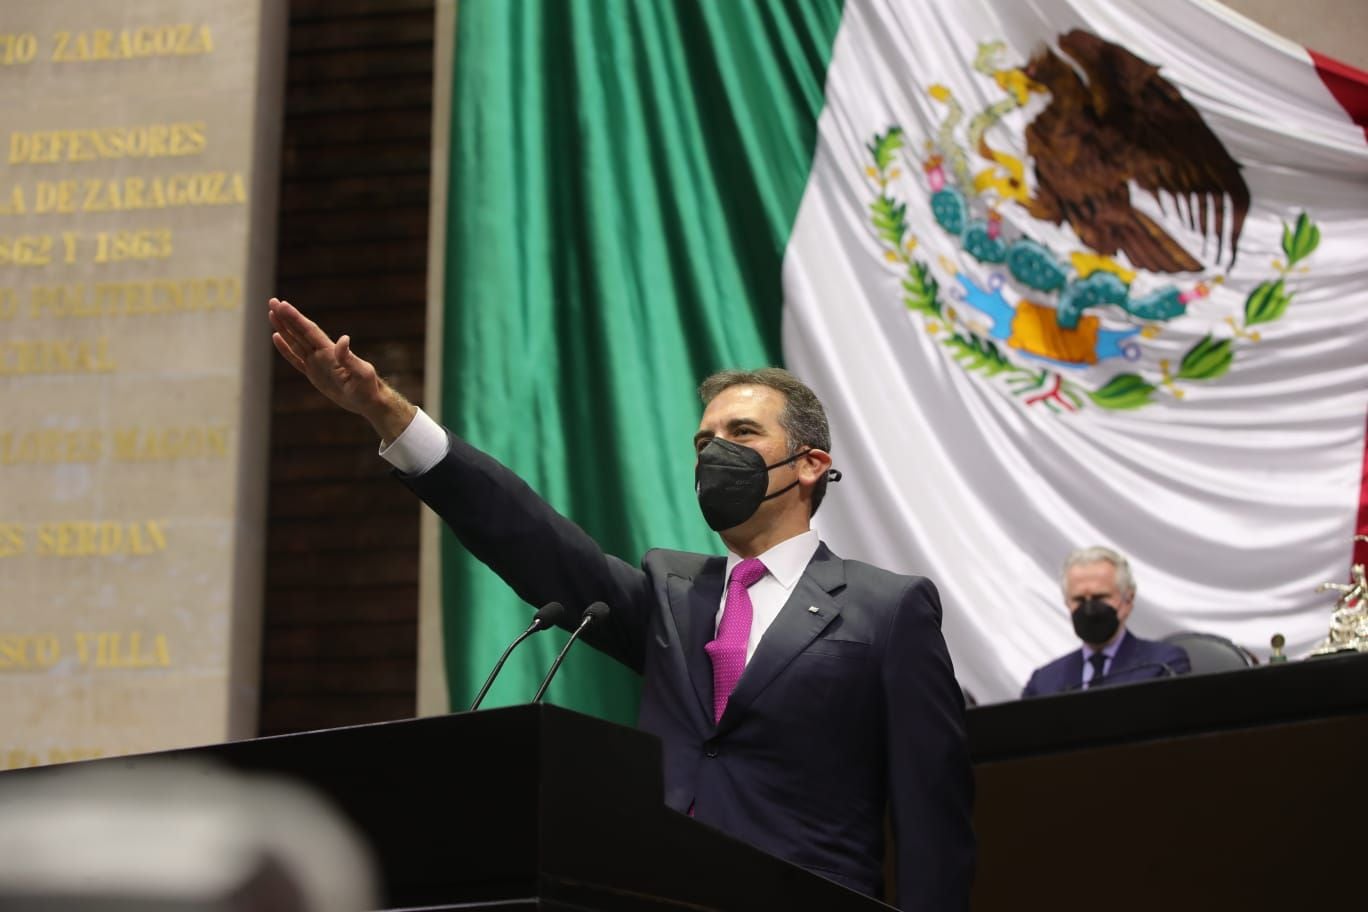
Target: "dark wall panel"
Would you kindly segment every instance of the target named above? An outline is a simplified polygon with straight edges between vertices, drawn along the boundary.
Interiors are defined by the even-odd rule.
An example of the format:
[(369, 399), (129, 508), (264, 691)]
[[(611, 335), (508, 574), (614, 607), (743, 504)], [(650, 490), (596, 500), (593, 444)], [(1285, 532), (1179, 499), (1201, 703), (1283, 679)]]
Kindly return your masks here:
[[(356, 350), (413, 401), (422, 403), (434, 24), (434, 0), (293, 0), (290, 12), (278, 256), (278, 293), (312, 315), (331, 335), (352, 334)], [(267, 570), (259, 730), (264, 735), (406, 717), (416, 712), (419, 508), (415, 499), (389, 478), (366, 423), (327, 402), (279, 358), (273, 378)]]

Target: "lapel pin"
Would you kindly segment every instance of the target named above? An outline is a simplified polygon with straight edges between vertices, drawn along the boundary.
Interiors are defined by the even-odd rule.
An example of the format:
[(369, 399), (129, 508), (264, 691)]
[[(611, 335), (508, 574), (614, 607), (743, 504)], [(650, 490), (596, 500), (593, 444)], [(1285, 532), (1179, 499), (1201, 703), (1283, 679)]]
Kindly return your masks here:
[(813, 614), (817, 614), (819, 610), (817, 606), (811, 605), (808, 607), (808, 611)]

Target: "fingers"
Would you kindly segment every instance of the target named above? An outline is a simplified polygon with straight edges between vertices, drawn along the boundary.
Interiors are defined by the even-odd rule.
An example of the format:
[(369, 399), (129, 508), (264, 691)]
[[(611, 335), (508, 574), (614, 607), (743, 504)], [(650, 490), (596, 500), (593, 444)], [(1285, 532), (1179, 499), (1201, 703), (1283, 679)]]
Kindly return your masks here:
[(305, 357), (320, 349), (330, 349), (334, 346), (331, 338), (315, 323), (286, 301), (272, 298), (269, 313), (272, 324), (301, 356)]
[(368, 378), (374, 374), (374, 368), (369, 362), (354, 354), (350, 347), (350, 336), (345, 334), (338, 338), (335, 349), (335, 356), (339, 365), (346, 370), (359, 377)]
[(287, 325), (273, 311), (269, 315), (269, 320), (274, 330), (272, 341), (280, 352), (294, 365), (302, 370), (303, 358), (307, 350), (302, 342), (292, 333)]
[(373, 365), (351, 352), (350, 337), (344, 334), (334, 343), (319, 327), (286, 301), (274, 297), (268, 300), (268, 318), (273, 328), (272, 342), (281, 355), (297, 370), (309, 377), (312, 382), (321, 389), (325, 385), (339, 383), (348, 375), (364, 380), (376, 377)]
[(277, 350), (294, 368), (302, 373), (306, 372), (306, 367), (303, 361), (291, 348), (279, 332), (272, 333), (272, 342)]
[(354, 371), (365, 362), (353, 353), (350, 348), (350, 336), (345, 334), (339, 337), (335, 347), (335, 357), (339, 364), (345, 368)]

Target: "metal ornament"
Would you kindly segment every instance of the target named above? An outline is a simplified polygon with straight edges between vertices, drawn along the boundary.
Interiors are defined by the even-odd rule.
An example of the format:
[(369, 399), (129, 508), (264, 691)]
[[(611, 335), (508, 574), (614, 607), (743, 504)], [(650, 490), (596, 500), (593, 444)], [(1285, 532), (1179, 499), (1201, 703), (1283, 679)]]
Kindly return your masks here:
[[(1316, 591), (1337, 591), (1341, 594), (1334, 607), (1328, 636), (1312, 651), (1311, 656), (1319, 656), (1348, 651), (1368, 652), (1368, 580), (1364, 564), (1354, 564), (1351, 569), (1351, 583), (1322, 583)], [(1368, 542), (1368, 536), (1355, 535), (1354, 542)]]

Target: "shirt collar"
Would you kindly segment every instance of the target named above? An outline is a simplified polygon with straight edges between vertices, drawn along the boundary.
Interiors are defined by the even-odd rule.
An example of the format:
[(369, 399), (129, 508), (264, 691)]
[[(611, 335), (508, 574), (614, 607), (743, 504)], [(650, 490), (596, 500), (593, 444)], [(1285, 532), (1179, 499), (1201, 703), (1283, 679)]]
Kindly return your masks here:
[(1106, 656), (1108, 660), (1114, 659), (1117, 652), (1128, 634), (1123, 627), (1120, 634), (1109, 646), (1099, 650), (1094, 648), (1088, 644), (1084, 644), (1082, 648), (1083, 657), (1085, 662), (1093, 655), (1100, 652)]
[[(792, 589), (811, 561), (820, 543), (817, 531), (810, 529), (772, 547), (758, 556), (771, 576), (785, 589)], [(729, 550), (727, 556), (725, 580), (729, 581), (732, 570), (744, 559)]]

